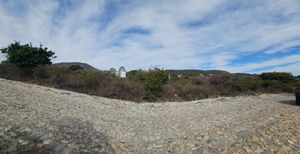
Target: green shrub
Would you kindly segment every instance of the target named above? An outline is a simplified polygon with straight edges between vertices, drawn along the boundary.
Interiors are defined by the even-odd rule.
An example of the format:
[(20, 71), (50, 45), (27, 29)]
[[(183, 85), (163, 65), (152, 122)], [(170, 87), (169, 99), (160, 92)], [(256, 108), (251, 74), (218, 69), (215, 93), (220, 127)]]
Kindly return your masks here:
[(52, 85), (56, 87), (65, 89), (66, 85), (66, 81), (68, 80), (68, 76), (69, 72), (68, 70), (64, 68), (50, 67), (48, 70), (48, 75), (49, 73), (50, 77), (47, 81), (47, 85), (48, 84)]
[(81, 66), (77, 65), (71, 65), (71, 67), (70, 65), (68, 69), (72, 71), (83, 70), (83, 68)]
[(77, 84), (77, 86), (75, 83), (75, 87), (76, 85), (78, 89), (84, 88), (82, 89), (87, 89), (91, 88), (92, 89), (96, 89), (99, 84), (98, 76), (97, 73), (87, 72), (79, 72), (77, 73), (71, 74), (75, 76), (73, 77), (79, 77), (74, 79), (76, 80), (73, 81), (79, 82)]
[(190, 80), (191, 84), (198, 85), (207, 85), (208, 83), (208, 81), (202, 78), (198, 77), (192, 77), (188, 80)]
[(47, 67), (43, 66), (40, 66), (33, 69), (33, 77), (36, 79), (45, 79), (50, 77), (47, 70)]
[(277, 80), (265, 80), (264, 82), (263, 80), (262, 87), (264, 88), (264, 92), (270, 92), (274, 93), (285, 92), (291, 92), (293, 91), (293, 87), (289, 84), (287, 84)]
[(229, 76), (225, 75), (214, 75), (210, 77), (209, 80), (210, 83), (215, 85), (217, 84), (221, 84), (224, 83), (227, 79), (228, 81)]
[(119, 78), (113, 75), (90, 71), (80, 70), (82, 71), (72, 71), (68, 69), (54, 67), (48, 70), (51, 77), (43, 81), (44, 84), (47, 81), (50, 85), (54, 85), (59, 88), (70, 90), (78, 92), (90, 94), (100, 96), (111, 98), (127, 100), (130, 100), (138, 102), (142, 101), (144, 94), (144, 88), (142, 82), (137, 82), (132, 80)]
[(127, 72), (127, 78), (131, 79), (132, 80), (141, 81), (145, 81), (146, 75), (147, 72), (142, 70), (134, 70)]
[(216, 92), (217, 90), (218, 95), (225, 96), (235, 96), (241, 93), (242, 91), (242, 89), (238, 83), (234, 80), (228, 80), (222, 83), (223, 84), (215, 85)]
[(162, 97), (163, 95), (163, 91), (162, 86), (167, 83), (168, 79), (168, 76), (166, 72), (157, 68), (150, 70), (145, 74), (145, 95), (144, 99), (150, 101), (155, 101)]
[(41, 44), (40, 47), (34, 47), (30, 44), (21, 45), (19, 42), (16, 42), (11, 44), (6, 48), (4, 48), (0, 49), (1, 53), (5, 54), (5, 55), (7, 59), (4, 63), (16, 64), (18, 67), (23, 68), (32, 68), (44, 65), (51, 64), (51, 59), (55, 58), (54, 54), (56, 54), (53, 52), (48, 50), (48, 48), (44, 48)]
[(287, 83), (287, 82), (291, 82), (295, 81), (295, 77), (289, 73), (281, 72), (265, 72), (267, 73), (262, 73), (260, 76), (262, 80), (275, 80)]
[(242, 91), (248, 92), (250, 91), (255, 92), (259, 90), (261, 88), (262, 84), (263, 81), (261, 79), (254, 77), (240, 77), (236, 79), (235, 78), (235, 82), (237, 82), (240, 87)]
[(20, 69), (20, 68), (13, 64), (9, 64), (5, 63), (6, 64), (0, 64), (0, 78), (15, 80), (23, 80), (22, 73)]
[(65, 79), (64, 83), (67, 88), (74, 89), (77, 91), (81, 92), (88, 91), (92, 91), (97, 89), (99, 85), (100, 80), (98, 79), (98, 75), (96, 72), (82, 71), (70, 71), (72, 72), (68, 72), (65, 77), (62, 77)]
[(125, 100), (130, 100), (138, 102), (140, 102), (143, 100), (144, 92), (144, 88), (142, 84), (138, 82), (133, 81), (125, 78), (113, 78), (107, 85), (100, 90), (99, 90), (96, 92), (101, 93), (100, 95), (110, 98), (120, 99)]
[(215, 94), (214, 88), (213, 90), (212, 87), (204, 85), (187, 84), (173, 83), (169, 83), (163, 86), (163, 87), (165, 99), (166, 99), (169, 101), (174, 101), (183, 100), (187, 101), (200, 99), (207, 98), (210, 96), (214, 96)]
[(114, 68), (110, 68), (109, 73), (112, 75), (117, 76), (118, 75), (118, 71)]

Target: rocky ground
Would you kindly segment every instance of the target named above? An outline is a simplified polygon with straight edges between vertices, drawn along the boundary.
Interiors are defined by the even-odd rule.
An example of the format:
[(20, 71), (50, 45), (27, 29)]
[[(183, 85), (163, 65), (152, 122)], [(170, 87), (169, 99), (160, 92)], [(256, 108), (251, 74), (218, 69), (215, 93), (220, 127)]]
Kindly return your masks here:
[(289, 94), (264, 95), (229, 98), (218, 98), (189, 102), (147, 103), (138, 104), (130, 102), (115, 100), (34, 85), (0, 79), (0, 153), (300, 153), (300, 107), (294, 105), (294, 96)]

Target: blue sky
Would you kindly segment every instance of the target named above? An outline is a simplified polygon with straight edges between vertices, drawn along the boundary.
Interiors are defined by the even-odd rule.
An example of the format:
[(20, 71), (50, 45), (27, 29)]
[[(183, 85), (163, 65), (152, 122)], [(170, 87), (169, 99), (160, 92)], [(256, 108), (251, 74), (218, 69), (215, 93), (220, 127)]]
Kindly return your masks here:
[(220, 69), (232, 72), (239, 72), (258, 73), (266, 71), (281, 71), (290, 72), (296, 75), (300, 75), (300, 0), (214, 0), (210, 1), (204, 0), (87, 0), (28, 0), (24, 1), (18, 0), (0, 0), (0, 47), (4, 47), (16, 40), (25, 43), (31, 42), (35, 45), (43, 44), (54, 51), (58, 57), (55, 62), (67, 62), (78, 61), (88, 63), (100, 69), (106, 69), (123, 66), (128, 70), (142, 68), (159, 67), (167, 69)]

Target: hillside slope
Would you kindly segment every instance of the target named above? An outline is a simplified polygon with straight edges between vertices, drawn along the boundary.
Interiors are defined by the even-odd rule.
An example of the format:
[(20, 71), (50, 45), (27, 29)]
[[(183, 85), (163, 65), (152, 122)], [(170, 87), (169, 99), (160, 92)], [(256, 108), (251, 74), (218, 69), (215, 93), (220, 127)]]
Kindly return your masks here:
[(84, 69), (82, 70), (93, 71), (101, 71), (92, 66), (86, 63), (74, 62), (63, 62), (61, 63), (56, 63), (51, 66), (58, 67), (68, 68), (73, 65), (78, 65), (82, 67)]
[(60, 153), (92, 152), (101, 153), (143, 153), (147, 152), (152, 153), (213, 153), (222, 152), (226, 153), (251, 152), (262, 152), (271, 153), (275, 151), (281, 153), (295, 153), (300, 151), (300, 107), (292, 105), (295, 96), (286, 94), (268, 95), (241, 97), (208, 99), (190, 102), (156, 103), (157, 104), (148, 103), (138, 104), (130, 102), (115, 100), (45, 87), (0, 79), (0, 153), (12, 153), (16, 152), (23, 153)]

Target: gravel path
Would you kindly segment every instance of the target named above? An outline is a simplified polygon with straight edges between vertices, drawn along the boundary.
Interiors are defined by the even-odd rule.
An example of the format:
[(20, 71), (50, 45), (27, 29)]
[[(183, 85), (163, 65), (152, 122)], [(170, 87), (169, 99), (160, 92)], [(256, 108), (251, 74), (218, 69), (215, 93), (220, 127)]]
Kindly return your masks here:
[(300, 153), (300, 107), (293, 105), (295, 96), (288, 94), (281, 94), (226, 98), (218, 98), (189, 102), (147, 103), (138, 104), (129, 102), (98, 97), (45, 87), (0, 79), (0, 153), (254, 153), (262, 152), (267, 153)]

